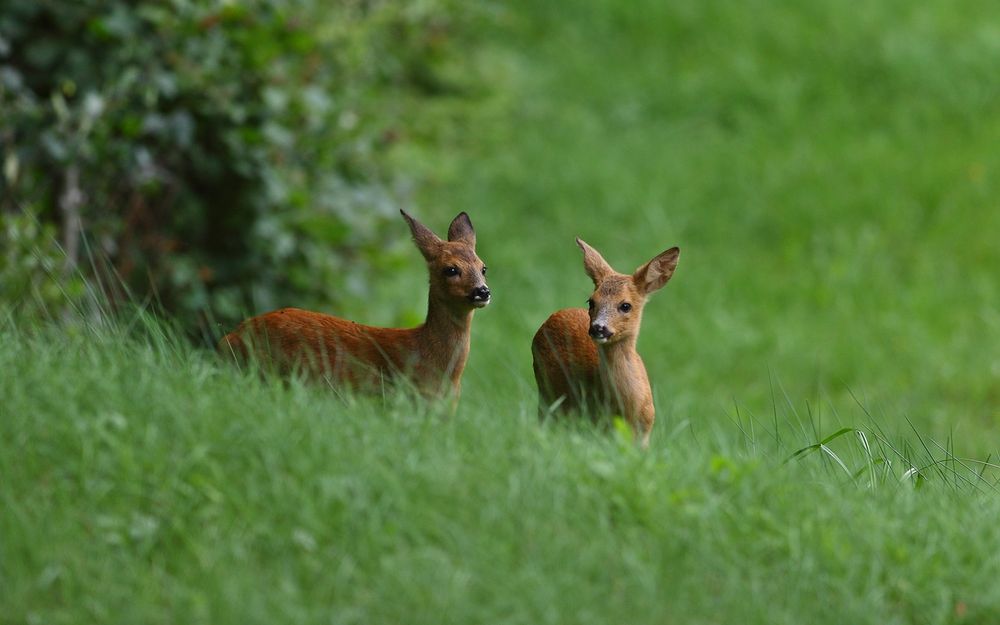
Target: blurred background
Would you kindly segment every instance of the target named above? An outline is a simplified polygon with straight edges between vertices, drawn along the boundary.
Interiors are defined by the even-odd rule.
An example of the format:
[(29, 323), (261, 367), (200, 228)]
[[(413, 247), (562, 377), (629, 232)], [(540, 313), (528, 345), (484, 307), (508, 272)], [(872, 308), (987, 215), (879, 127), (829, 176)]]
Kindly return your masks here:
[(976, 453), (993, 449), (1000, 410), (1000, 4), (974, 0), (885, 1), (858, 5), (829, 0), (760, 2), (575, 0), (571, 2), (349, 1), (6, 1), (0, 15), (0, 224), (0, 302), (22, 318), (67, 318), (89, 284), (100, 284), (108, 300), (148, 302), (206, 345), (245, 316), (287, 305), (316, 309), (378, 325), (417, 325), (426, 309), (425, 269), (397, 212), (404, 207), (440, 234), (462, 209), (473, 217), (495, 302), (477, 315), (463, 401), (521, 408), (535, 402), (528, 345), (537, 326), (556, 308), (582, 305), (591, 291), (572, 237), (581, 235), (624, 273), (674, 244), (683, 249), (676, 277), (647, 307), (640, 344), (656, 392), (660, 431), (692, 422), (790, 423), (826, 431), (826, 423), (873, 420), (897, 432), (912, 427)]

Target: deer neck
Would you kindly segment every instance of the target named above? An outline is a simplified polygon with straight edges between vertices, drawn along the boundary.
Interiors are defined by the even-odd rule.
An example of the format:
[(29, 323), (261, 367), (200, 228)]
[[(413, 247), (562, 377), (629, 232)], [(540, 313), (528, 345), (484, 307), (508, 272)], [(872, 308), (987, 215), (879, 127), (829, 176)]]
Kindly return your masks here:
[(638, 358), (638, 354), (636, 350), (636, 340), (633, 336), (625, 339), (608, 344), (597, 344), (601, 369), (611, 374), (626, 373), (629, 368), (634, 365)]
[(630, 402), (630, 397), (634, 380), (639, 376), (643, 368), (636, 349), (636, 337), (631, 337), (609, 344), (598, 345), (599, 367), (601, 381), (609, 398), (613, 398), (623, 410)]
[(453, 378), (460, 376), (465, 365), (470, 348), (471, 326), (474, 310), (470, 308), (454, 309), (437, 300), (432, 294), (429, 299), (427, 317), (425, 323), (418, 330), (419, 339), (418, 343), (422, 359), (435, 364), (441, 371)]

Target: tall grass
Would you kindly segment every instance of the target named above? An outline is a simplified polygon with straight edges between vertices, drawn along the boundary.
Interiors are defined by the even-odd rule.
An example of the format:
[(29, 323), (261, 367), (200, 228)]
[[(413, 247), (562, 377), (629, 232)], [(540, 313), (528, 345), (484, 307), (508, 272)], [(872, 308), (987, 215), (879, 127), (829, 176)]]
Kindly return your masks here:
[[(220, 363), (159, 327), (141, 321), (126, 335), (103, 327), (73, 335), (52, 330), (26, 334), (6, 322), (0, 336), (0, 396), (0, 447), (3, 622), (99, 622), (582, 623), (849, 622), (981, 622), (1000, 607), (994, 577), (999, 571), (995, 474), (923, 439), (860, 429), (814, 442), (804, 432), (776, 439), (766, 426), (745, 416), (727, 428), (683, 421), (663, 430), (650, 451), (639, 451), (626, 438), (579, 427), (542, 426), (535, 419), (533, 398), (497, 396), (490, 404), (466, 402), (456, 416), (401, 396), (379, 399), (339, 398), (295, 382), (265, 381)], [(778, 405), (779, 426), (793, 418)]]

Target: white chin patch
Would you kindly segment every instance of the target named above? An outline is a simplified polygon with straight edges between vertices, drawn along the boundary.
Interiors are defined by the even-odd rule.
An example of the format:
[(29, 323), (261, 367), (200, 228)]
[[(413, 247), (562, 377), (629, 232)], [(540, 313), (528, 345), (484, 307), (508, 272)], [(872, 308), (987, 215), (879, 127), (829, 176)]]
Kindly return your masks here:
[(602, 344), (606, 343), (608, 342), (608, 338), (602, 337), (594, 337), (593, 339), (595, 343)]
[(473, 306), (476, 308), (483, 308), (490, 304), (491, 300), (492, 299), (487, 299), (485, 300), (478, 300), (473, 302)]

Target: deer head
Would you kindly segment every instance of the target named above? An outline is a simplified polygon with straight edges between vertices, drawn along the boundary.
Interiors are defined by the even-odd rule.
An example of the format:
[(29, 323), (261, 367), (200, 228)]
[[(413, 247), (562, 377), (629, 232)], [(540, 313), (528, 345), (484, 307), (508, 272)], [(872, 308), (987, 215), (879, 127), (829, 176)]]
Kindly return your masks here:
[(576, 242), (583, 251), (585, 271), (594, 283), (595, 289), (588, 301), (590, 320), (589, 334), (596, 343), (601, 344), (635, 339), (638, 335), (643, 307), (649, 295), (664, 286), (671, 278), (677, 265), (680, 251), (677, 247), (668, 249), (641, 266), (631, 275), (617, 273), (597, 251), (578, 237)]
[(429, 229), (404, 211), (400, 211), (411, 229), (415, 244), (426, 260), (429, 273), (431, 300), (457, 312), (486, 307), (491, 301), (491, 293), (485, 279), (487, 268), (475, 252), (476, 236), (472, 223), (465, 211), (458, 214), (450, 224), (446, 241), (442, 240)]

